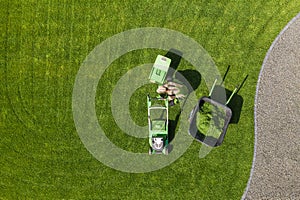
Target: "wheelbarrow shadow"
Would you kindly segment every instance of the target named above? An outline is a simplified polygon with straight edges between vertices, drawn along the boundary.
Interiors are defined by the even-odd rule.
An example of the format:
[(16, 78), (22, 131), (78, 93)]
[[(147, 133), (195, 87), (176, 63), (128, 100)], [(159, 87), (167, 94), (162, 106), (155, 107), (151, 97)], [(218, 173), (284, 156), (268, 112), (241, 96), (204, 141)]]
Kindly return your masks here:
[[(242, 96), (236, 93), (227, 105), (231, 110), (232, 112), (232, 116), (230, 122), (230, 124), (238, 124), (238, 122), (239, 122), (242, 109), (244, 100)], [(217, 101), (222, 104), (225, 104), (228, 99), (232, 93), (233, 91), (226, 88), (218, 85), (219, 86), (215, 86), (215, 88), (211, 96), (216, 101)], [(221, 95), (218, 94), (224, 93), (225, 90), (226, 95), (226, 99)]]

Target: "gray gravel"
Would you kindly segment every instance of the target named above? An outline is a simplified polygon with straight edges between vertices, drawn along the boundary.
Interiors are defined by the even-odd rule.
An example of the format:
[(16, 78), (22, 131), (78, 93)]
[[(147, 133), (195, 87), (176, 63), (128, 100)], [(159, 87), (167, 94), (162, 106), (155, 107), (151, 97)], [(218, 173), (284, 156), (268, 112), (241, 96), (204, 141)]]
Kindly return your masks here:
[(257, 90), (255, 110), (256, 114), (256, 146), (255, 157), (251, 177), (249, 180), (248, 187), (243, 197), (245, 199), (300, 199), (300, 12), (286, 27), (277, 38), (270, 49), (263, 65)]

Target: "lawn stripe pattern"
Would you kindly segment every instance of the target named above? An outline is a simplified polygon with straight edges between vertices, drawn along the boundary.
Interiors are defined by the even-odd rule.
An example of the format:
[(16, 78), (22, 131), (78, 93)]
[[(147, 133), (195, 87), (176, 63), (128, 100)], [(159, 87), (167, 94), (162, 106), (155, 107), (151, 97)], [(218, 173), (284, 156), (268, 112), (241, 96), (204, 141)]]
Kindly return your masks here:
[[(152, 1), (100, 1), (50, 0), (10, 1), (3, 1), (0, 14), (1, 26), (1, 66), (0, 101), (1, 107), (0, 134), (0, 198), (7, 199), (26, 198), (45, 199), (150, 199), (162, 197), (169, 199), (239, 199), (242, 195), (247, 183), (251, 168), (254, 142), (254, 125), (253, 111), (256, 82), (263, 59), (272, 41), (289, 20), (299, 12), (300, 3), (295, 0), (259, 1), (179, 1), (165, 2), (156, 0)], [(183, 33), (194, 39), (209, 52), (223, 75), (228, 65), (232, 66), (224, 86), (232, 90), (244, 75), (249, 74), (248, 80), (239, 93), (244, 99), (240, 123), (230, 125), (223, 145), (215, 149), (204, 159), (199, 159), (198, 154), (201, 144), (195, 142), (182, 157), (171, 165), (158, 171), (144, 174), (133, 174), (123, 173), (107, 167), (92, 157), (82, 144), (76, 132), (73, 120), (71, 107), (73, 86), (78, 69), (85, 58), (94, 47), (106, 39), (118, 33), (129, 29), (149, 26), (169, 28)], [(135, 66), (153, 62), (157, 54), (166, 54), (163, 50), (145, 49), (130, 52), (112, 63), (99, 82), (96, 100), (96, 108), (99, 121), (110, 139), (117, 145), (129, 151), (138, 152), (147, 152), (147, 140), (130, 137), (116, 126), (110, 110), (110, 98), (113, 87), (126, 72)], [(144, 94), (153, 87), (149, 85), (139, 89), (133, 96), (130, 106), (132, 117), (138, 124), (145, 125), (146, 114), (144, 104)], [(203, 79), (196, 92), (197, 96), (209, 94)], [(195, 69), (187, 61), (182, 60), (178, 70)]]

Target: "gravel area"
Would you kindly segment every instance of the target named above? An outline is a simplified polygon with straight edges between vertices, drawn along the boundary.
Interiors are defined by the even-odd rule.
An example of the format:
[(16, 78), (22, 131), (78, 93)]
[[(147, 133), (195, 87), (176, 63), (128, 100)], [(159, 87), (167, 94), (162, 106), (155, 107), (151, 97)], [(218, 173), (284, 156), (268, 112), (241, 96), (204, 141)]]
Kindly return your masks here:
[(285, 28), (276, 39), (270, 49), (265, 59), (261, 72), (257, 90), (255, 108), (255, 135), (255, 153), (251, 176), (248, 183), (248, 186), (242, 199), (300, 199), (300, 12)]

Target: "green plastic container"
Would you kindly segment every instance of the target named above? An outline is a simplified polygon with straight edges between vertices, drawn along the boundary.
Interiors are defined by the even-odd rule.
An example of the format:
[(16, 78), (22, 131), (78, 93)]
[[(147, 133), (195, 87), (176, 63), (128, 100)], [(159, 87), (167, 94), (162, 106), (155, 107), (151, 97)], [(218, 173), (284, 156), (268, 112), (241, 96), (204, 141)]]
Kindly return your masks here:
[(150, 74), (149, 77), (150, 81), (154, 83), (161, 84), (163, 84), (165, 81), (168, 70), (171, 63), (171, 59), (161, 55), (158, 55), (156, 59)]

